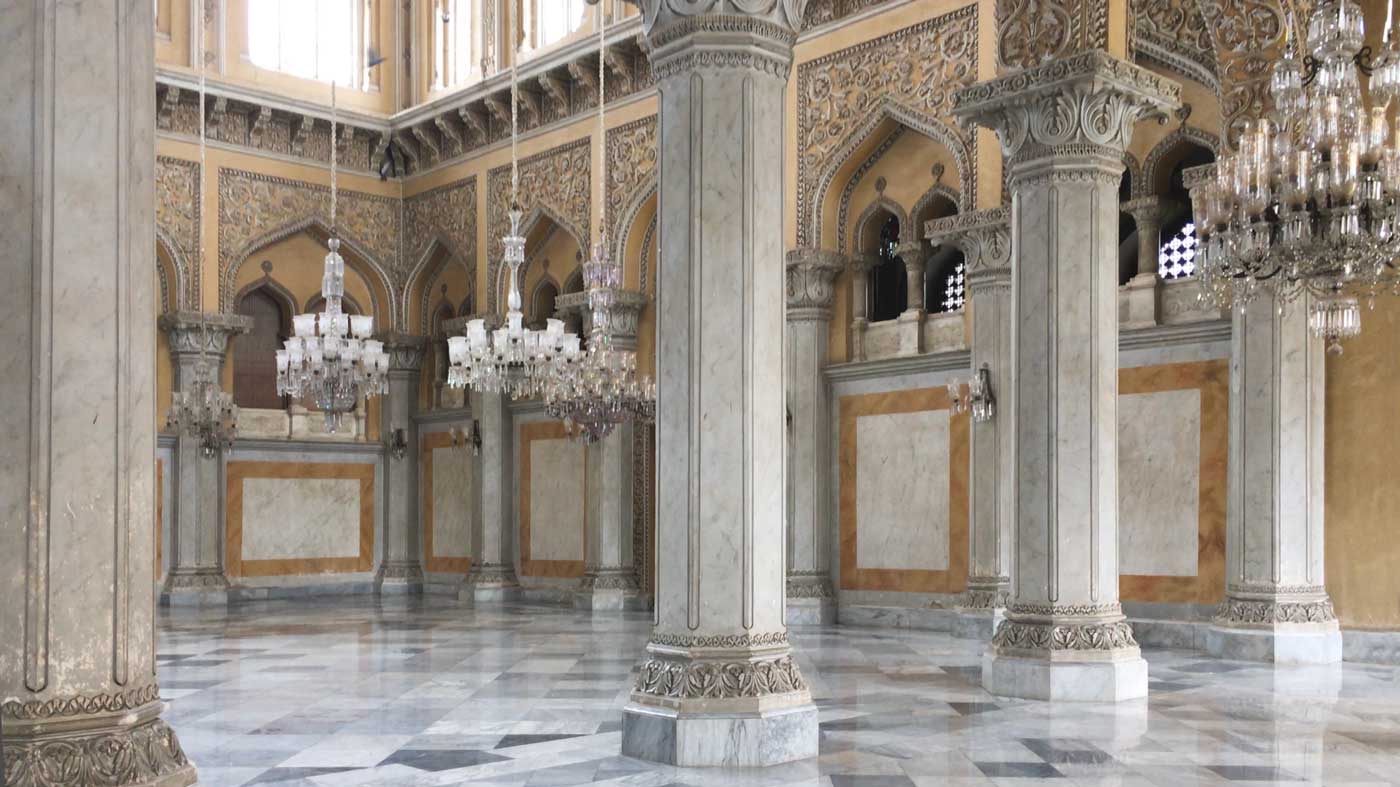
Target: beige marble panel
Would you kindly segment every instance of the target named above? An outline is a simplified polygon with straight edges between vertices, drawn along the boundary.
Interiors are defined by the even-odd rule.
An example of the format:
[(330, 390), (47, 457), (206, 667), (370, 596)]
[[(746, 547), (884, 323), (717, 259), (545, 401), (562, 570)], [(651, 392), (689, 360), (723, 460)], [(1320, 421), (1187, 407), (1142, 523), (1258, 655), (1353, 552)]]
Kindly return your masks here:
[(301, 478), (247, 478), (243, 480), (242, 501), (242, 559), (246, 561), (298, 558), (354, 558), (360, 555), (360, 481), (352, 479)]
[(470, 555), (471, 504), (474, 480), (472, 472), (473, 458), (469, 451), (451, 447), (432, 448), (432, 503), (433, 557), (464, 558)]
[(566, 439), (537, 439), (530, 444), (529, 555), (533, 561), (584, 561), (585, 494), (584, 463), (584, 444)]
[(949, 565), (949, 479), (948, 456), (950, 421), (948, 410), (928, 410), (916, 412), (869, 415), (856, 419), (857, 443), (856, 504), (860, 526), (855, 535), (859, 568), (946, 570)]
[(1194, 389), (1120, 395), (1119, 400), (1119, 546), (1121, 574), (1167, 576), (1195, 576), (1198, 570), (1201, 446), (1201, 391)]

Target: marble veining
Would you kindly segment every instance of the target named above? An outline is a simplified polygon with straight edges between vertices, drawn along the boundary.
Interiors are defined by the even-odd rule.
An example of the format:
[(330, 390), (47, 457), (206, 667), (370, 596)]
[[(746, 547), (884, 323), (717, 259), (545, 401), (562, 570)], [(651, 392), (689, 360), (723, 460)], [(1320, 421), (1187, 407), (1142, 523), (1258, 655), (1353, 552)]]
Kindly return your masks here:
[(1189, 389), (1120, 395), (1118, 422), (1119, 446), (1119, 533), (1120, 573), (1138, 575), (1195, 576), (1197, 572), (1199, 518), (1201, 397), (1199, 389)]
[(473, 458), (468, 451), (448, 447), (432, 449), (432, 503), (433, 521), (429, 523), (433, 530), (433, 556), (438, 557), (467, 557), (470, 553), (471, 504), (474, 480), (472, 470)]
[(585, 458), (583, 444), (565, 439), (537, 439), (530, 442), (530, 496), (529, 559), (536, 560), (582, 561), (584, 557), (585, 476)]
[(856, 533), (858, 567), (868, 568), (944, 570), (949, 566), (949, 481), (948, 454), (950, 423), (948, 410), (924, 411), (861, 416), (856, 422), (857, 446), (856, 498), (858, 527)]
[(242, 559), (246, 561), (275, 559), (357, 557), (360, 553), (360, 480), (350, 479), (300, 478), (296, 479), (247, 478), (243, 480), (242, 539)]

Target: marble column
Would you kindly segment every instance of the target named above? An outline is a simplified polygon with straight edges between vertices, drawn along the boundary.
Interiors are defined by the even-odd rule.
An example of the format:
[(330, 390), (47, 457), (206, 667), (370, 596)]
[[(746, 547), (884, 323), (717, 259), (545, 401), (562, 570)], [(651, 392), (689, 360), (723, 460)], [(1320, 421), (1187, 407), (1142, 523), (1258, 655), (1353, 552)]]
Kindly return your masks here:
[(971, 455), (969, 569), (967, 588), (959, 603), (952, 633), (960, 637), (990, 639), (1004, 616), (1010, 595), (1010, 575), (1014, 557), (1015, 530), (1013, 514), (1015, 503), (1015, 395), (1012, 338), (1013, 320), (1010, 211), (1004, 207), (972, 212), (929, 222), (925, 230), (933, 245), (953, 244), (964, 253), (968, 299), (972, 326), (971, 358), (973, 371), (986, 367), (996, 410), (991, 421), (972, 424)]
[(1281, 316), (1273, 299), (1263, 294), (1243, 310), (1234, 309), (1231, 345), (1226, 553), (1226, 598), (1207, 634), (1207, 649), (1225, 658), (1290, 663), (1330, 663), (1342, 660), (1342, 638), (1324, 582), (1324, 423), (1325, 371), (1323, 341), (1309, 333), (1307, 303), (1295, 303)]
[[(634, 426), (629, 422), (619, 425), (607, 438), (586, 447), (587, 478), (586, 499), (588, 529), (585, 547), (585, 573), (579, 590), (574, 597), (575, 608), (598, 612), (641, 608), (643, 603), (633, 555), (634, 495), (635, 469), (634, 458)], [(606, 324), (601, 320), (590, 321), (595, 335), (606, 330), (614, 348), (635, 352), (640, 314), (648, 299), (644, 292), (616, 291), (613, 309), (606, 315)]]
[(896, 247), (896, 253), (903, 262), (906, 274), (907, 286), (906, 310), (897, 317), (899, 342), (898, 355), (916, 355), (922, 352), (923, 346), (922, 328), (926, 312), (923, 301), (925, 268), (927, 253), (922, 241), (905, 241)]
[(865, 333), (868, 326), (869, 292), (869, 272), (880, 262), (877, 256), (869, 254), (856, 254), (848, 257), (848, 265), (851, 272), (852, 294), (851, 315), (851, 343), (850, 360), (855, 361), (866, 361)]
[(1138, 246), (1138, 262), (1136, 274), (1122, 289), (1126, 297), (1126, 310), (1121, 321), (1121, 328), (1149, 327), (1160, 323), (1160, 285), (1157, 265), (1162, 223), (1176, 207), (1174, 203), (1159, 196), (1146, 196), (1123, 203), (1120, 209), (1133, 217), (1137, 228)]
[(477, 514), (472, 521), (472, 564), (459, 595), (459, 601), (469, 602), (513, 600), (519, 595), (515, 561), (515, 528), (513, 502), (513, 438), (507, 397), (499, 394), (472, 392), (471, 397), (472, 412), (476, 414), (480, 425), (481, 443), (476, 469), (477, 487), (474, 505)]
[(682, 766), (760, 766), (816, 756), (818, 742), (817, 711), (792, 652), (784, 620), (785, 570), (783, 177), (785, 92), (804, 1), (766, 2), (643, 0), (643, 30), (659, 92), (660, 249), (658, 358), (658, 532), (655, 625), (636, 684), (623, 714), (622, 754)]
[[(224, 572), (223, 451), (218, 447), (206, 450), (199, 437), (182, 430), (177, 433), (173, 464), (167, 476), (174, 489), (172, 510), (169, 516), (170, 566), (162, 593), (162, 602), (173, 604), (227, 604), (229, 584)], [(157, 326), (166, 333), (174, 372), (173, 387), (179, 391), (197, 379), (197, 366), (207, 362), (217, 381), (220, 377), (230, 337), (246, 332), (252, 325), (247, 316), (228, 314), (203, 314), (182, 312), (161, 316)]]
[(417, 431), (412, 419), (418, 405), (422, 363), (427, 342), (425, 338), (391, 331), (380, 336), (389, 357), (388, 392), (380, 404), (380, 431), (386, 448), (383, 461), (385, 494), (383, 550), (374, 580), (380, 593), (421, 593), (424, 581), (422, 524), (420, 516), (419, 456)]
[(154, 607), (156, 297), (154, 290), (154, 77), (151, 0), (111, 0), (82, 3), (10, 3), (4, 12), (3, 84), (4, 188), (0, 190), (0, 278), (0, 333), (6, 340), (0, 351), (0, 522), (0, 752), (0, 782), (11, 787), (182, 787), (197, 777), (166, 721), (156, 677)]
[(786, 363), (789, 430), (787, 474), (788, 515), (787, 594), (787, 623), (792, 624), (835, 623), (837, 610), (831, 579), (831, 532), (830, 406), (827, 385), (822, 372), (828, 357), (828, 337), (834, 296), (833, 281), (846, 265), (842, 254), (815, 249), (789, 250), (786, 263)]
[(1052, 700), (1116, 701), (1146, 696), (1148, 671), (1118, 599), (1117, 504), (1118, 187), (1123, 155), (1136, 120), (1148, 114), (1162, 117), (1179, 103), (1179, 85), (1097, 49), (1051, 61), (957, 91), (953, 110), (960, 119), (993, 127), (1001, 138), (1010, 176), (1013, 263), (1012, 352), (1016, 393), (1012, 407), (1015, 433), (1014, 488), (1015, 555), (1011, 603), (984, 660), (983, 684), (993, 694)]

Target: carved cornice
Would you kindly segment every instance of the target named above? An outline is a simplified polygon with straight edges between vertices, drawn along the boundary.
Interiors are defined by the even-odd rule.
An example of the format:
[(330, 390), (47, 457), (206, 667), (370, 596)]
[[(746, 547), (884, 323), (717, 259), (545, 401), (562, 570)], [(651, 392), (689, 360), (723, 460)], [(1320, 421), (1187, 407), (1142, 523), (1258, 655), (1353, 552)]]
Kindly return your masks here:
[[(1070, 56), (956, 91), (953, 98), (953, 113), (963, 122), (984, 125), (996, 131), (1009, 163), (1013, 181), (1026, 176), (1026, 164), (1077, 158), (1100, 161), (1097, 167), (1116, 179), (1121, 172), (1123, 155), (1137, 120), (1154, 116), (1165, 122), (1169, 112), (1179, 106), (1180, 86), (1164, 77), (1097, 50)], [(1083, 169), (1071, 169), (1066, 175), (1084, 175)], [(1048, 174), (1061, 178), (1059, 171)]]
[(252, 328), (252, 318), (243, 315), (224, 313), (201, 314), (196, 312), (177, 312), (161, 315), (158, 320), (158, 327), (167, 334), (168, 343), (172, 357), (178, 358), (182, 356), (197, 355), (202, 351), (221, 361), (227, 348), (229, 338), (246, 332)]
[(670, 700), (755, 698), (806, 692), (807, 685), (796, 663), (789, 654), (774, 659), (730, 661), (682, 660), (652, 656), (642, 665), (634, 687), (634, 693)]
[(800, 248), (788, 251), (786, 262), (786, 313), (788, 321), (829, 320), (831, 316), (831, 307), (834, 297), (833, 279), (846, 267), (845, 256), (838, 253), (819, 249)]
[(985, 271), (1004, 269), (1009, 271), (1011, 264), (1010, 212), (1007, 206), (959, 214), (951, 217), (928, 221), (924, 228), (927, 239), (934, 245), (952, 244), (962, 251), (969, 274)]

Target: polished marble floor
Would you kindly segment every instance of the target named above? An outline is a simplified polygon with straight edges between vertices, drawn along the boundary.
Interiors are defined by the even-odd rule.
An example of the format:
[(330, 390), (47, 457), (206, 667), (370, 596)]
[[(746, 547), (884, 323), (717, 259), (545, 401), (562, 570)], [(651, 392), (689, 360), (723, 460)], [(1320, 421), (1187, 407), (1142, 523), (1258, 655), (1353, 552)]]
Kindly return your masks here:
[(649, 629), (649, 614), (591, 617), (560, 608), (522, 605), (470, 610), (449, 602), (333, 598), (315, 601), (247, 603), (223, 612), (181, 609), (162, 612), (159, 651), (161, 691), (171, 704), (167, 716), (199, 770), (202, 785), (481, 785), (491, 787), (797, 785), (820, 787), (931, 787), (948, 784), (1073, 784), (1156, 785), (1300, 783), (1337, 784), (1400, 784), (1400, 669), (1367, 665), (1282, 669), (1213, 660), (1199, 653), (1150, 650), (1151, 696), (1118, 706), (1051, 704), (998, 699), (980, 689), (979, 645), (940, 634), (857, 628), (793, 629), (794, 640), (821, 713), (821, 756), (812, 761), (760, 770), (688, 770), (660, 767), (619, 756), (619, 713)]

